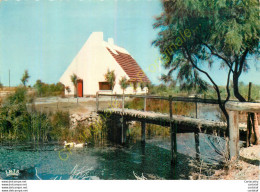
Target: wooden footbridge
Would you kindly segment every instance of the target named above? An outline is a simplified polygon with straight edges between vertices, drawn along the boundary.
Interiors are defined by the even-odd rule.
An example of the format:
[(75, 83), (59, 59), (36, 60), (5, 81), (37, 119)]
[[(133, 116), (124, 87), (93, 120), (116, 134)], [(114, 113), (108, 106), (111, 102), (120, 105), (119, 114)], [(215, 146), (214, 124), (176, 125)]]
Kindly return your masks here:
[[(202, 119), (198, 119), (198, 103), (214, 104), (218, 104), (218, 100), (194, 98), (172, 97), (173, 96), (165, 97), (146, 95), (132, 95), (100, 94), (97, 93), (96, 98), (97, 112), (105, 117), (106, 122), (110, 128), (109, 133), (110, 139), (118, 142), (125, 143), (126, 141), (126, 134), (128, 127), (128, 122), (133, 121), (137, 121), (141, 122), (141, 142), (145, 144), (145, 131), (147, 123), (170, 127), (171, 143), (171, 155), (172, 163), (176, 165), (177, 159), (177, 133), (194, 133), (196, 155), (198, 159), (200, 153), (199, 142), (199, 133), (214, 134), (220, 136), (224, 136), (226, 131), (227, 126), (225, 122), (219, 122)], [(238, 111), (249, 112), (260, 112), (260, 103), (241, 103), (233, 101), (230, 101), (225, 104), (229, 114), (230, 125), (229, 134), (229, 144), (230, 158), (237, 158), (239, 153), (239, 133), (246, 133), (241, 130), (239, 132), (238, 116), (239, 118)], [(172, 114), (172, 103), (177, 101), (194, 103), (196, 107), (196, 118)], [(156, 99), (167, 100), (169, 103), (169, 113), (161, 113), (149, 111), (146, 111), (146, 105), (147, 99)], [(144, 103), (143, 110), (124, 109), (125, 97), (138, 98), (144, 98)], [(111, 97), (111, 103), (110, 108), (106, 108), (100, 109), (99, 105), (101, 95), (103, 97)], [(122, 108), (114, 108), (112, 104), (112, 97), (121, 99), (117, 100), (122, 103)]]

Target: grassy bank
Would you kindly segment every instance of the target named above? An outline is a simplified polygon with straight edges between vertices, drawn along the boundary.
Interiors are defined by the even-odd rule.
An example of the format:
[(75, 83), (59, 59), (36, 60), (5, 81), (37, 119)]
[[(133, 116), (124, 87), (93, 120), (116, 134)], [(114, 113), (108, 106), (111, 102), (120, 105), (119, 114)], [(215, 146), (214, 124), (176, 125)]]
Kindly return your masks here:
[(39, 112), (33, 107), (28, 111), (27, 103), (33, 102), (33, 96), (28, 94), (26, 87), (18, 87), (15, 92), (6, 97), (1, 103), (0, 112), (0, 141), (30, 141), (39, 142), (58, 141), (71, 140), (80, 142), (87, 141), (102, 138), (98, 135), (100, 135), (102, 131), (102, 127), (94, 125), (86, 126), (82, 124), (78, 124), (76, 128), (71, 129), (70, 114), (67, 112), (59, 111), (46, 113), (44, 112)]

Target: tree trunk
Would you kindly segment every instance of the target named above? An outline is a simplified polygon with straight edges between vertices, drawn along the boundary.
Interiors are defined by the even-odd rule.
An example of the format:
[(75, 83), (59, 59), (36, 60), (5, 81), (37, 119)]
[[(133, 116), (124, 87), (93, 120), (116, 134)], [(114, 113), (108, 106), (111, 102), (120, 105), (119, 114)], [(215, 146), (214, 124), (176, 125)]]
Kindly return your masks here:
[(254, 117), (253, 126), (254, 124), (253, 128), (254, 134), (252, 134), (252, 138), (253, 136), (252, 141), (253, 141), (252, 143), (256, 145), (259, 145), (260, 143), (260, 138), (259, 140), (260, 136), (258, 122), (258, 120), (257, 113), (254, 113)]
[(227, 123), (227, 128), (225, 134), (226, 137), (229, 137), (229, 115), (225, 107), (221, 104), (219, 104), (219, 106), (223, 113), (226, 119)]
[(234, 73), (233, 76), (233, 86), (234, 96), (241, 102), (246, 102), (245, 98), (239, 93), (238, 80), (239, 77), (238, 74)]

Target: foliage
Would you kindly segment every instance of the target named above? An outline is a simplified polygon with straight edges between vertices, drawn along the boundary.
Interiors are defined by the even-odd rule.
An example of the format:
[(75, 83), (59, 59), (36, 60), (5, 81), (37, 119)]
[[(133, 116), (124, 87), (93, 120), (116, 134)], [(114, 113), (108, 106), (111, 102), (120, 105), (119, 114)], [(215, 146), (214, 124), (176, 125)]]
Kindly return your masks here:
[(144, 82), (140, 82), (140, 86), (141, 90), (143, 90), (145, 86), (145, 83)]
[(73, 82), (74, 88), (74, 95), (76, 98), (78, 94), (77, 91), (77, 82), (78, 78), (76, 74), (74, 72), (74, 74), (70, 76), (71, 80), (72, 84)]
[[(146, 107), (147, 111), (151, 111), (165, 113), (169, 113), (169, 101), (165, 100), (153, 99), (147, 99), (146, 103)], [(193, 115), (195, 111), (195, 104), (193, 105), (189, 104), (191, 103), (179, 102), (174, 102), (173, 105), (173, 109), (172, 107), (173, 114), (182, 115)], [(125, 105), (126, 107), (127, 108), (132, 109), (143, 110), (144, 104), (144, 100), (140, 98), (134, 98), (134, 99), (127, 101)]]
[(33, 87), (36, 89), (37, 96), (43, 97), (52, 96), (62, 96), (64, 93), (64, 85), (61, 83), (60, 82), (55, 84), (47, 84), (41, 81), (42, 80), (37, 80)]
[(129, 85), (129, 82), (126, 77), (122, 77), (120, 81), (119, 82), (120, 85), (122, 90), (123, 90), (123, 94), (124, 92)]
[[(180, 96), (187, 97), (191, 95), (195, 95), (197, 94), (200, 98), (211, 99), (217, 99), (218, 96), (213, 87), (209, 86), (207, 91), (201, 92), (197, 89), (189, 90), (183, 90), (180, 86), (176, 86), (174, 87), (170, 85), (162, 84), (158, 85), (154, 85), (150, 86), (149, 90), (150, 94), (154, 95), (167, 96), (171, 95), (174, 96)], [(257, 85), (253, 84), (252, 87), (251, 97), (252, 99), (250, 100), (255, 101), (260, 100), (260, 85)], [(248, 100), (248, 85), (242, 82), (239, 83), (239, 88), (242, 96)], [(220, 93), (222, 98), (225, 98), (227, 95), (225, 86), (219, 86)], [(233, 91), (230, 94), (230, 99), (235, 100), (236, 100), (236, 96), (235, 98)], [(231, 88), (233, 86), (231, 81)]]
[(136, 81), (131, 82), (133, 83), (133, 88), (135, 94), (137, 91), (138, 82)]
[(65, 88), (68, 93), (68, 95), (71, 91), (70, 87), (68, 86), (65, 87)]
[[(208, 0), (204, 1), (194, 0), (181, 1), (177, 0), (171, 1), (163, 1), (164, 12), (158, 17), (154, 27), (161, 29), (156, 40), (152, 43), (159, 48), (162, 54), (164, 67), (170, 71), (166, 76), (170, 77), (174, 71), (178, 71), (177, 79), (183, 89), (189, 89), (197, 86), (203, 90), (207, 89), (207, 83), (200, 78), (200, 73), (206, 74), (202, 67), (204, 64), (210, 67), (214, 64), (221, 63), (220, 67), (229, 71), (234, 74), (235, 82), (234, 91), (238, 83), (238, 79), (241, 73), (249, 68), (247, 61), (250, 54), (259, 55), (259, 38), (260, 26), (258, 0), (243, 1), (237, 0), (218, 0), (214, 1)], [(216, 83), (209, 77), (212, 84)], [(217, 88), (214, 84), (216, 90)]]
[(27, 138), (28, 137), (28, 133), (30, 126), (31, 119), (26, 107), (26, 96), (27, 91), (25, 87), (18, 87), (15, 92), (14, 94), (10, 95), (7, 99), (3, 101), (2, 106), (0, 109), (0, 122), (1, 138), (15, 139), (19, 139), (23, 140)]
[(77, 76), (74, 72), (74, 74), (70, 76), (71, 80), (71, 81), (76, 88), (77, 82), (78, 77)]
[(26, 86), (26, 84), (28, 81), (30, 77), (28, 73), (28, 70), (25, 70), (23, 75), (21, 79), (22, 84), (25, 86)]
[[(164, 10), (162, 14), (158, 17), (154, 27), (160, 29), (157, 39), (152, 43), (159, 48), (162, 54), (164, 67), (168, 70), (168, 74), (162, 78), (167, 79), (171, 79), (174, 71), (177, 71), (177, 79), (180, 85), (184, 89), (198, 88), (202, 90), (207, 90), (208, 84), (199, 75), (205, 74), (216, 92), (219, 106), (225, 116), (227, 123), (226, 135), (229, 135), (229, 117), (224, 104), (230, 99), (230, 91), (229, 86), (230, 78), (233, 78), (233, 89), (235, 97), (240, 101), (246, 101), (244, 97), (240, 94), (238, 85), (240, 75), (249, 69), (248, 60), (251, 55), (259, 56), (259, 35), (260, 37), (259, 2), (256, 0), (250, 0), (246, 1), (236, 0), (218, 0), (214, 1), (208, 0), (203, 1), (195, 0), (174, 0), (170, 1), (162, 1)], [(220, 101), (222, 100), (219, 86), (205, 69), (205, 65), (212, 66), (213, 64), (217, 65), (220, 63), (219, 67), (227, 70), (228, 74), (226, 82), (226, 88), (227, 96), (224, 103)]]
[(106, 74), (104, 75), (105, 77), (105, 79), (110, 85), (112, 91), (114, 88), (116, 79), (115, 72), (116, 71), (112, 70), (111, 71), (108, 69)]
[(3, 102), (0, 108), (0, 140), (25, 141), (43, 142), (52, 141), (65, 141), (63, 140), (78, 142), (84, 142), (87, 140), (92, 140), (101, 139), (104, 134), (104, 126), (101, 120), (98, 124), (87, 125), (79, 123), (76, 128), (71, 128), (70, 115), (68, 112), (57, 111), (54, 114), (50, 113), (49, 114), (37, 112), (35, 109), (28, 112), (26, 104), (28, 103), (28, 98), (27, 89), (24, 87), (18, 87), (14, 93), (9, 95)]
[(51, 116), (50, 115), (50, 120), (52, 127), (52, 129), (50, 133), (52, 137), (53, 140), (58, 140), (65, 139), (69, 134), (70, 124), (70, 120), (69, 113), (67, 112), (63, 112), (59, 111), (57, 112)]
[[(168, 137), (170, 135), (170, 131), (169, 127), (160, 126), (160, 125), (151, 124), (147, 124), (146, 127), (147, 127), (146, 131), (146, 135), (149, 137), (147, 138), (159, 136)], [(130, 125), (129, 127), (129, 131), (128, 136), (130, 140), (135, 140), (139, 137), (140, 139), (141, 133), (140, 128), (141, 130), (141, 124), (140, 122), (136, 122), (134, 125)]]

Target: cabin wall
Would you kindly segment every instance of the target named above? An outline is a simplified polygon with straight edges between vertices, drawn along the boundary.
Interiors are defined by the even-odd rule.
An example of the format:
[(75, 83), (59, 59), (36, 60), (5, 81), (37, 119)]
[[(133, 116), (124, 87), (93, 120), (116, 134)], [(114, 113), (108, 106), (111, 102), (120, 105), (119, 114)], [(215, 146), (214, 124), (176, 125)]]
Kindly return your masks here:
[[(60, 79), (60, 82), (64, 84), (65, 86), (69, 86), (71, 90), (70, 95), (74, 95), (74, 86), (71, 80), (70, 76), (74, 73), (81, 79), (83, 80), (83, 96), (90, 95), (96, 95), (96, 92), (99, 91), (99, 82), (104, 82), (105, 78), (104, 76), (108, 70), (114, 70), (116, 77), (116, 83), (114, 88), (113, 93), (122, 94), (123, 92), (119, 84), (120, 79), (123, 77), (129, 78), (125, 72), (112, 56), (107, 49), (108, 46), (111, 50), (116, 49), (121, 52), (128, 53), (124, 48), (120, 48), (113, 44), (113, 41), (110, 41), (110, 43), (103, 41), (103, 32), (96, 32), (91, 34), (87, 41), (83, 46), (66, 70)], [(126, 94), (134, 94), (133, 86), (129, 86), (125, 91)], [(144, 93), (147, 91), (141, 90), (139, 85), (137, 90), (137, 94)], [(65, 94), (68, 94), (65, 89)]]

